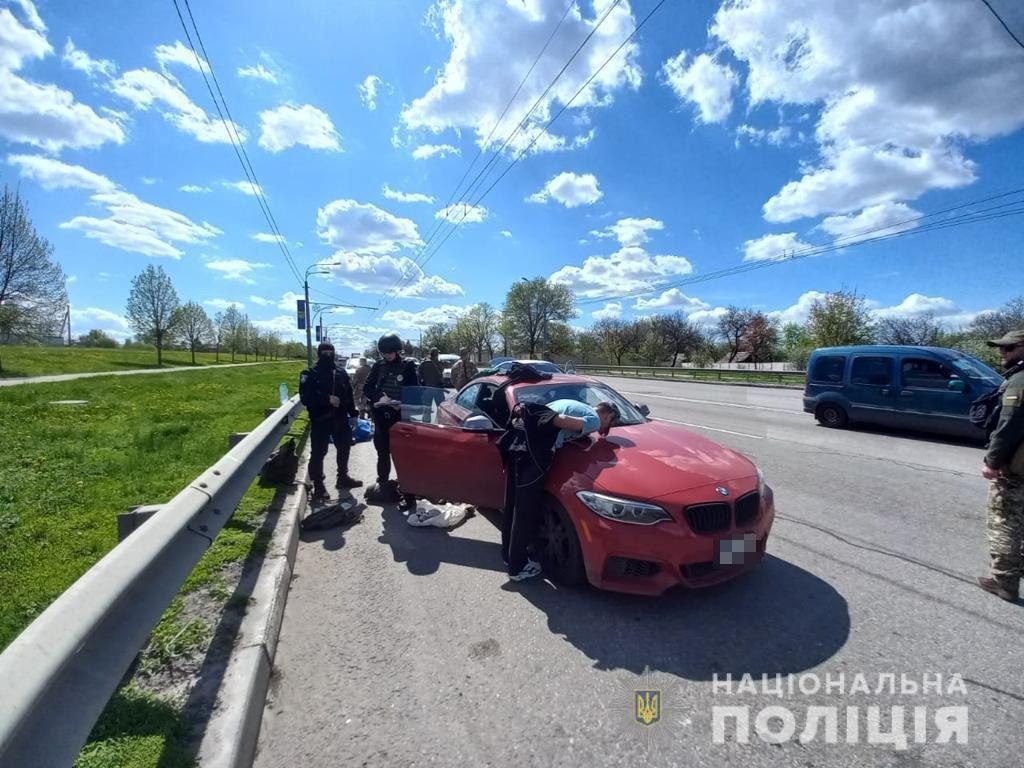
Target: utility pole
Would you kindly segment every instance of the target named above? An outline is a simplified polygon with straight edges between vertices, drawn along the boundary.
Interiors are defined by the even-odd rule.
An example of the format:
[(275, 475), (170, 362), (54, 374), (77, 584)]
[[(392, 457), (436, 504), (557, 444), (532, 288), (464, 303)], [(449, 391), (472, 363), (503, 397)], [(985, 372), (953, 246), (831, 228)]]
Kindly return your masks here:
[(309, 275), (309, 269), (307, 269), (304, 282), (305, 302), (305, 319), (306, 329), (307, 351), (307, 367), (311, 368), (313, 364), (312, 342), (311, 333), (311, 320), (308, 277)]
[(319, 303), (315, 306), (310, 303), (308, 278), (311, 273), (328, 274), (328, 267), (337, 266), (337, 263), (315, 264), (306, 269), (304, 279), (305, 310), (306, 324), (307, 356), (307, 367), (313, 367), (312, 332), (313, 310), (317, 308), (322, 309), (328, 307), (345, 307), (357, 309), (366, 309), (376, 311), (380, 307), (372, 307), (350, 304), (341, 304)]

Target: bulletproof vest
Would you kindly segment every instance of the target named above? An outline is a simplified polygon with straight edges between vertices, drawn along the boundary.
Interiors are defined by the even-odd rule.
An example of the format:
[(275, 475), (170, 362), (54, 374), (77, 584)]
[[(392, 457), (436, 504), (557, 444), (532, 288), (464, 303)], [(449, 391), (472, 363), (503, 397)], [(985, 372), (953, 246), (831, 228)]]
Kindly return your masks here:
[(414, 381), (404, 381), (402, 374), (406, 367), (406, 362), (400, 358), (396, 358), (393, 362), (382, 361), (379, 379), (381, 390), (386, 393), (389, 398), (396, 400), (401, 400), (402, 388), (405, 386), (416, 385)]

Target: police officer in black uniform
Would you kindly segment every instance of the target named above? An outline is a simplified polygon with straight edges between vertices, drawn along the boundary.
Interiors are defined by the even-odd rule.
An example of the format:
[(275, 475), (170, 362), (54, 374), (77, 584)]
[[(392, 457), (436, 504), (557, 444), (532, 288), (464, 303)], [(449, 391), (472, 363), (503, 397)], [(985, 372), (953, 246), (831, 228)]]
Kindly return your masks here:
[(300, 400), (306, 406), (311, 422), (311, 452), (309, 464), (309, 474), (314, 486), (313, 501), (324, 501), (328, 495), (324, 482), (323, 462), (332, 438), (337, 452), (337, 489), (357, 488), (363, 483), (350, 477), (348, 471), (352, 432), (358, 416), (350, 379), (345, 370), (336, 365), (334, 346), (328, 342), (322, 342), (317, 349), (318, 359), (315, 366), (300, 373)]
[[(390, 428), (401, 419), (401, 407), (380, 403), (381, 399), (401, 402), (404, 386), (418, 386), (416, 363), (402, 358), (402, 341), (397, 334), (387, 334), (380, 338), (377, 346), (381, 357), (372, 367), (365, 385), (365, 396), (371, 405), (374, 428), (373, 442), (377, 452), (377, 483), (366, 491), (366, 500), (382, 502), (397, 501), (399, 496), (397, 483), (389, 480), (391, 469), (390, 442)], [(403, 510), (414, 510), (416, 501), (414, 496), (405, 493), (399, 506)]]

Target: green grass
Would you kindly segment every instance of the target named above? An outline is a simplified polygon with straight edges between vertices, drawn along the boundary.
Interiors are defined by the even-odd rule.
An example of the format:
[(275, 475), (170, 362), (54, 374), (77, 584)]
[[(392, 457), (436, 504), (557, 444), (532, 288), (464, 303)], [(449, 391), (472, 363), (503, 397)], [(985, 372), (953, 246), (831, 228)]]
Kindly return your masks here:
[[(74, 373), (116, 371), (134, 369), (151, 369), (157, 367), (155, 350), (141, 349), (112, 349), (0, 345), (0, 377), (9, 378)], [(165, 367), (178, 366), (192, 366), (190, 351), (164, 350), (163, 363)], [(218, 364), (216, 353), (196, 352), (196, 366), (206, 366)], [(253, 356), (236, 355), (233, 362), (230, 353), (221, 352), (219, 364), (250, 362), (256, 361)]]
[[(301, 363), (280, 363), (252, 368), (212, 370), (201, 375), (172, 373), (150, 377), (106, 377), (67, 382), (0, 389), (0, 557), (0, 649), (76, 579), (116, 544), (116, 515), (133, 505), (166, 501), (226, 452), (229, 432), (249, 430), (262, 420), (264, 409), (277, 403), (277, 384), (285, 381), (294, 393)], [(245, 555), (252, 546), (258, 524), (253, 518), (273, 496), (273, 490), (255, 487), (190, 579), (187, 589), (211, 582), (224, 564)], [(49, 405), (50, 400), (87, 399), (87, 406)]]

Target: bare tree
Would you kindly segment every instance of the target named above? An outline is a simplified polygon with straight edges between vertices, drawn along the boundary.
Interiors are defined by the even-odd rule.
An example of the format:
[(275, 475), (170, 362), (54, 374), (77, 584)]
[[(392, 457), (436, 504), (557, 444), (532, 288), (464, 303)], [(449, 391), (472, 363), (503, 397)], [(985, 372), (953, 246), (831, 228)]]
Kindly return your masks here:
[(720, 317), (718, 323), (719, 331), (729, 345), (729, 362), (733, 362), (739, 354), (745, 334), (754, 316), (753, 310), (739, 308), (735, 306), (730, 306), (725, 314)]
[(151, 338), (156, 347), (158, 367), (162, 365), (162, 353), (165, 342), (171, 337), (174, 317), (179, 305), (178, 296), (169, 277), (162, 268), (151, 265), (133, 278), (126, 312), (128, 319), (139, 335)]
[(0, 202), (0, 338), (6, 343), (19, 336), (34, 338), (55, 335), (67, 309), (66, 279), (61, 267), (52, 259), (53, 246), (38, 234), (28, 216), (27, 210), (18, 192), (13, 192), (5, 185)]
[(877, 343), (884, 344), (928, 346), (935, 345), (941, 333), (941, 329), (935, 319), (934, 313), (929, 312), (918, 317), (908, 318), (884, 318), (878, 324), (876, 338)]
[(965, 330), (969, 336), (981, 339), (991, 339), (1000, 337), (1012, 330), (1024, 328), (1024, 297), (1016, 297), (1005, 304), (998, 310), (980, 313)]
[(636, 350), (641, 340), (640, 334), (642, 327), (632, 322), (611, 318), (607, 318), (599, 321), (593, 325), (591, 330), (599, 340), (602, 347), (610, 358), (614, 358), (617, 366), (621, 366), (623, 358), (629, 353)]
[(221, 346), (226, 344), (230, 351), (232, 362), (234, 362), (236, 353), (242, 349), (241, 336), (243, 316), (237, 305), (231, 305), (221, 313), (218, 313), (217, 327)]
[(662, 340), (667, 352), (672, 354), (672, 367), (677, 366), (679, 354), (690, 357), (701, 341), (700, 332), (686, 317), (682, 312), (676, 312), (671, 314), (658, 316), (653, 321), (657, 332)]
[(514, 283), (508, 292), (503, 313), (507, 321), (511, 322), (516, 331), (516, 338), (527, 350), (530, 358), (534, 358), (540, 343), (545, 340), (549, 324), (553, 322), (566, 323), (574, 314), (572, 292), (567, 286), (551, 282), (541, 276), (532, 280), (522, 280)]
[(172, 323), (177, 337), (190, 348), (192, 365), (196, 365), (196, 347), (209, 343), (215, 339), (216, 335), (213, 324), (202, 306), (195, 302), (189, 302), (179, 307), (175, 313)]
[(770, 362), (779, 340), (779, 331), (778, 322), (761, 312), (753, 312), (744, 335), (744, 343), (749, 350), (751, 360), (755, 365), (762, 362)]
[(471, 345), (475, 348), (478, 360), (483, 358), (485, 350), (489, 359), (494, 356), (494, 341), (497, 325), (501, 315), (486, 302), (473, 306), (465, 317), (466, 328), (472, 339)]

